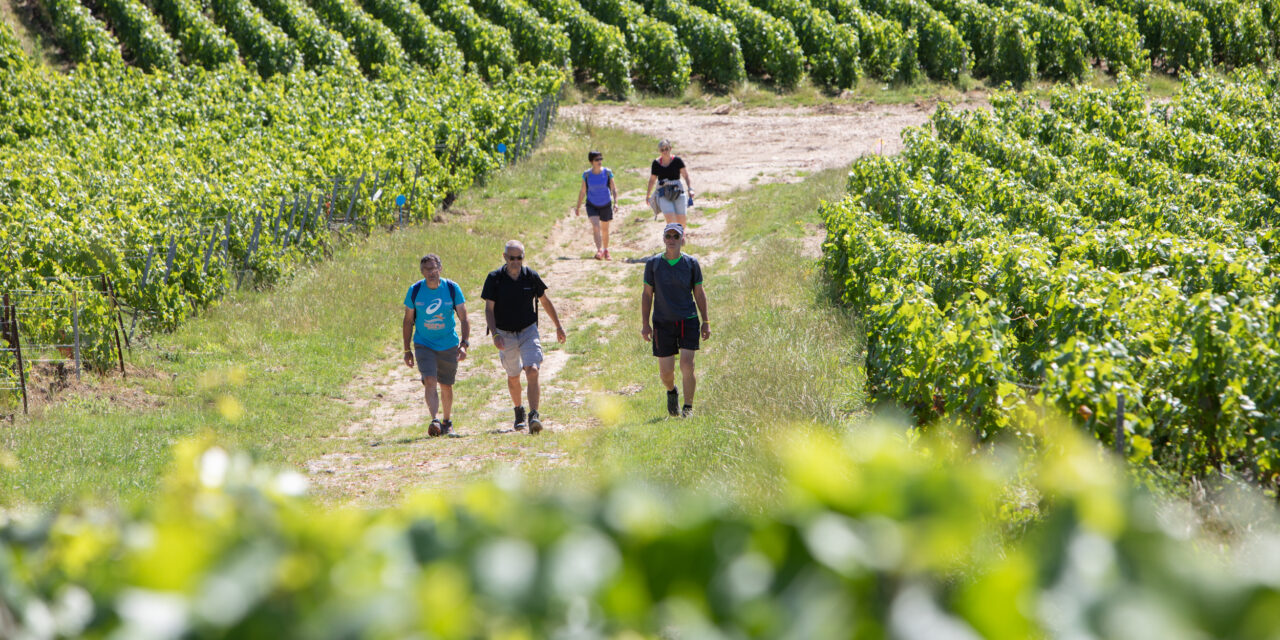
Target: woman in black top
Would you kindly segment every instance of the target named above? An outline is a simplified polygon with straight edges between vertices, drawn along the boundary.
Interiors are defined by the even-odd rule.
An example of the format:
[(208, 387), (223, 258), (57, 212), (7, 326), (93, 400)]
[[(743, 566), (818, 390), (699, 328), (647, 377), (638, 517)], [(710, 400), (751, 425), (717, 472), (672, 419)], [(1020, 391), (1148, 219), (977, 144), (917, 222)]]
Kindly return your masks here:
[[(654, 160), (651, 166), (651, 174), (647, 189), (646, 200), (654, 210), (663, 212), (667, 224), (677, 223), (687, 230), (687, 221), (686, 208), (692, 199), (693, 193), (685, 164), (680, 157), (671, 155), (672, 146), (670, 142), (664, 139), (659, 142), (660, 157)], [(655, 193), (655, 183), (658, 187)]]

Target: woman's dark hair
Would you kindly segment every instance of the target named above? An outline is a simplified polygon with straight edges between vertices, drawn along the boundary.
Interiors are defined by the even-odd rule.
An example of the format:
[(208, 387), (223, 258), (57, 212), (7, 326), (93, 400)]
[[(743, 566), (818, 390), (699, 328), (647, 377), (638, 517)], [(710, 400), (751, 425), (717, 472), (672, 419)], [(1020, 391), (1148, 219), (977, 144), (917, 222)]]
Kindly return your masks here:
[(591, 162), (597, 159), (603, 159), (603, 154), (598, 151), (589, 151), (588, 156), (588, 162)]

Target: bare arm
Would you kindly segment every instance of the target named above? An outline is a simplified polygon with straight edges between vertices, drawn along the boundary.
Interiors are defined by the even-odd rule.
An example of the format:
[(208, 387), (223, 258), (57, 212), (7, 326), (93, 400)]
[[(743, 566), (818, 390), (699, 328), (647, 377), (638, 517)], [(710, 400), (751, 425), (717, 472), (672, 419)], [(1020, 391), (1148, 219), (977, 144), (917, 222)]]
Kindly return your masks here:
[(414, 354), (411, 342), (415, 323), (415, 310), (406, 306), (402, 326), (404, 357), (405, 365), (411, 367), (414, 365)]
[(650, 318), (654, 293), (653, 285), (645, 284), (642, 292), (641, 301), (642, 326), (641, 330), (642, 338), (646, 341), (651, 340), (652, 329), (650, 323)]
[(651, 174), (649, 180), (647, 187), (646, 198), (647, 203), (651, 198), (654, 186), (658, 176)]
[(708, 339), (710, 335), (710, 326), (705, 292), (702, 285), (700, 284), (694, 286), (693, 290), (695, 302), (703, 320), (701, 328), (701, 335), (703, 339)]
[(470, 325), (465, 303), (454, 306), (454, 310), (458, 318), (462, 342), (459, 346), (459, 355), (458, 360), (464, 360), (469, 350), (469, 345)]
[(567, 337), (556, 312), (554, 306), (548, 296), (544, 293), (541, 297), (542, 306), (545, 308), (548, 315), (552, 320), (556, 328), (558, 342), (564, 343)]
[(619, 207), (618, 194), (615, 182), (613, 178), (610, 178), (608, 186), (612, 194), (612, 201), (615, 212)]
[(694, 190), (692, 188), (687, 170), (687, 168), (683, 167), (680, 170), (682, 177), (689, 192), (693, 193)]
[(485, 313), (487, 326), (493, 335), (493, 343), (499, 350), (503, 349), (503, 340), (497, 331), (493, 300), (485, 300)]
[(587, 185), (585, 180), (584, 180), (579, 192), (577, 203), (574, 208), (575, 216), (580, 215), (580, 209), (585, 198), (587, 190)]

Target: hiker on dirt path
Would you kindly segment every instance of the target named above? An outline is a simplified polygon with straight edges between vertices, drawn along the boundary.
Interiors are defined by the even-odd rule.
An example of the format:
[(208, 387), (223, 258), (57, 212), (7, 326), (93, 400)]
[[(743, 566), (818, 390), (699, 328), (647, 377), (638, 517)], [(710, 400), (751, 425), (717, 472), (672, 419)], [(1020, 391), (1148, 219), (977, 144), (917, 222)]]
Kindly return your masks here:
[[(424, 387), (425, 399), (432, 418), (428, 430), (428, 436), (435, 437), (448, 434), (452, 431), (451, 411), (453, 400), (452, 387), (455, 381), (459, 361), (465, 360), (469, 346), (470, 327), (465, 304), (465, 297), (456, 282), (441, 277), (442, 265), (440, 257), (435, 254), (427, 254), (420, 259), (420, 270), (424, 279), (412, 285), (406, 295), (403, 324), (404, 364), (412, 368), (416, 362)], [(436, 417), (442, 408), (443, 421)]]
[(651, 174), (647, 189), (646, 200), (654, 210), (663, 213), (667, 224), (676, 223), (686, 228), (687, 221), (686, 208), (691, 203), (694, 192), (691, 185), (685, 163), (680, 157), (672, 155), (672, 144), (663, 138), (658, 145), (660, 156), (651, 163)]
[(575, 217), (579, 215), (585, 197), (588, 217), (593, 227), (593, 235), (596, 247), (595, 260), (610, 260), (609, 245), (609, 227), (618, 206), (617, 190), (612, 171), (603, 166), (603, 153), (596, 151), (589, 151), (588, 157), (590, 168), (582, 174), (583, 182), (574, 211)]
[(547, 287), (535, 270), (526, 266), (524, 244), (512, 239), (504, 246), (503, 256), (505, 265), (488, 274), (481, 295), (485, 302), (485, 314), (488, 327), (493, 333), (493, 343), (500, 353), (500, 360), (507, 374), (508, 389), (513, 406), (515, 430), (523, 430), (526, 425), (525, 409), (521, 402), (522, 391), (519, 373), (523, 370), (527, 379), (529, 411), (527, 415), (529, 434), (537, 434), (543, 429), (539, 414), (540, 389), (538, 375), (543, 356), (538, 330), (537, 302), (539, 300), (556, 327), (557, 341), (564, 344), (566, 335), (553, 304), (546, 295)]
[[(687, 417), (692, 414), (696, 382), (693, 357), (700, 346), (699, 338), (706, 340), (710, 338), (710, 326), (702, 273), (697, 259), (682, 252), (684, 228), (680, 224), (668, 223), (663, 230), (664, 252), (650, 258), (645, 264), (643, 293), (641, 298), (642, 338), (652, 343), (652, 354), (659, 359), (660, 378), (667, 391), (667, 410), (669, 415)], [(685, 400), (681, 408), (674, 377), (675, 361), (678, 353)], [(700, 327), (698, 321), (699, 312), (702, 318)]]

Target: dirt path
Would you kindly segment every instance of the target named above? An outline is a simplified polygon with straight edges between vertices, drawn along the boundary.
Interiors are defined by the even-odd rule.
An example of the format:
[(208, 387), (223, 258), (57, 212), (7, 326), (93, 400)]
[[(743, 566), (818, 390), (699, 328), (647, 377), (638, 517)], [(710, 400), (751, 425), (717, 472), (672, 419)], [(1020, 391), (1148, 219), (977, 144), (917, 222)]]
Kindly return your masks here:
[[(463, 404), (469, 425), (452, 438), (434, 441), (424, 436), (429, 417), (415, 373), (394, 364), (395, 352), (368, 367), (351, 382), (344, 396), (357, 418), (332, 437), (328, 453), (306, 463), (307, 471), (322, 493), (340, 501), (388, 499), (410, 486), (444, 486), (502, 465), (559, 464), (565, 457), (555, 436), (596, 426), (592, 417), (563, 423), (548, 415), (545, 433), (538, 441), (509, 429), (510, 409), (504, 383), (488, 350), (479, 350), (479, 362), (462, 364), (456, 389), (468, 389), (467, 397), (487, 399), (474, 406)], [(578, 105), (561, 109), (561, 117), (653, 135), (670, 139), (688, 164), (698, 199), (690, 214), (691, 239), (703, 247), (723, 247), (734, 192), (757, 184), (800, 181), (808, 173), (845, 166), (865, 153), (893, 153), (901, 148), (900, 130), (925, 123), (933, 105), (847, 106), (810, 109), (758, 109), (726, 113), (692, 109), (660, 109), (625, 106)], [(604, 342), (626, 330), (613, 309), (632, 309), (644, 257), (661, 250), (660, 226), (643, 202), (643, 189), (619, 194), (623, 209), (615, 218), (612, 236), (612, 262), (593, 261), (585, 220), (568, 213), (555, 224), (540, 252), (541, 275), (552, 285), (553, 300), (572, 331), (598, 324)], [(571, 398), (568, 403), (580, 406), (588, 391), (584, 381), (562, 374), (573, 357), (544, 334), (546, 357), (540, 372), (544, 397)], [(481, 342), (484, 324), (482, 303), (470, 307), (474, 342)], [(709, 270), (734, 252), (728, 247), (698, 256)]]

